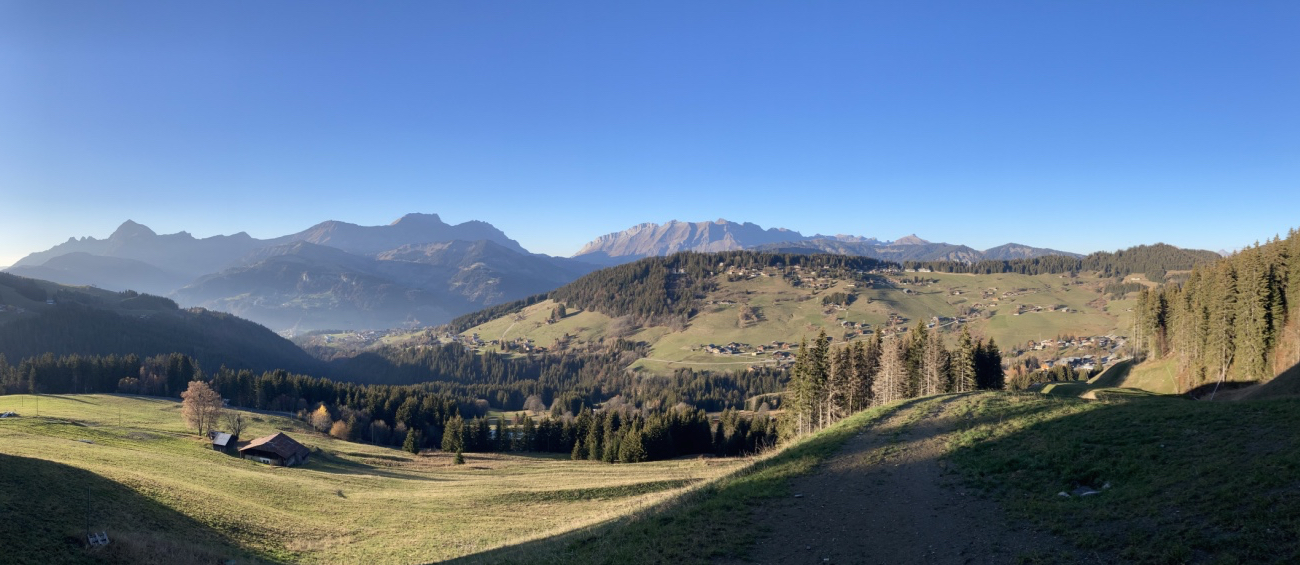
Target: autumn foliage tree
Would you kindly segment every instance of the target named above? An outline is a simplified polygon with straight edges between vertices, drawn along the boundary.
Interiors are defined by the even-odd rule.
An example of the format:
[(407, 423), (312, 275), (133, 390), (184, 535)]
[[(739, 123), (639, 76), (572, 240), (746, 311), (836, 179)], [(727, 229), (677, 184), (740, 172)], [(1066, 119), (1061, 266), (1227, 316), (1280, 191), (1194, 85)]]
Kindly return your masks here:
[(182, 406), (182, 415), (188, 425), (197, 429), (199, 434), (203, 435), (216, 424), (222, 412), (222, 397), (204, 381), (190, 381), (187, 389), (181, 395), (183, 399)]

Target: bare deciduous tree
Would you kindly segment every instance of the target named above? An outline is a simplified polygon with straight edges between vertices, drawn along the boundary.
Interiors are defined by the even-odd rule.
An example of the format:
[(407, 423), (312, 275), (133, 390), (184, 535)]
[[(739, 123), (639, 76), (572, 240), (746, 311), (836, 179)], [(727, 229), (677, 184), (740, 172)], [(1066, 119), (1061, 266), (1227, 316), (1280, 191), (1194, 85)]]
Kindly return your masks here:
[(190, 381), (187, 391), (182, 392), (182, 415), (189, 426), (195, 427), (200, 435), (204, 434), (216, 424), (222, 411), (222, 400), (220, 395), (209, 387), (205, 381)]
[(225, 410), (222, 420), (231, 435), (237, 438), (240, 436), (245, 426), (245, 422), (242, 417), (242, 413), (236, 410)]

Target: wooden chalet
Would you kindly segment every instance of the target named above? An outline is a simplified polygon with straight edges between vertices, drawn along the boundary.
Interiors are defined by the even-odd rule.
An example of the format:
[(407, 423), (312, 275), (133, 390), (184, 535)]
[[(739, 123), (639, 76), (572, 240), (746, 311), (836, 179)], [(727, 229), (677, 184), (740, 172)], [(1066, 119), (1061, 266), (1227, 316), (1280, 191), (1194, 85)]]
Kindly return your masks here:
[(285, 434), (277, 432), (276, 434), (255, 439), (239, 450), (241, 457), (271, 465), (284, 466), (292, 466), (301, 464), (306, 462), (310, 453), (309, 449)]
[(212, 443), (212, 449), (216, 451), (229, 452), (236, 445), (238, 438), (229, 433), (223, 432), (212, 432), (210, 435)]

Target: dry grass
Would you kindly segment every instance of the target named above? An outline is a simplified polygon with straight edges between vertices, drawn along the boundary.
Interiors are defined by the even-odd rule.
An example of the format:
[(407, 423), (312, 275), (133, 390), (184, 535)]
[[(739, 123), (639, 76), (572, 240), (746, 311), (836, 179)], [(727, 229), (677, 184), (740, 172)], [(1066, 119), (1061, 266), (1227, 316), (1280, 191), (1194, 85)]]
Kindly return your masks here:
[[(466, 454), (467, 465), (451, 465), (451, 457), (440, 453), (415, 456), (391, 449), (345, 442), (307, 431), (300, 423), (280, 415), (256, 413), (246, 439), (283, 429), (316, 451), (310, 464), (297, 468), (275, 468), (217, 453), (181, 426), (178, 403), (168, 400), (108, 395), (40, 396), (40, 418), (35, 417), (36, 396), (0, 396), (0, 410), (17, 410), (23, 418), (0, 420), (0, 453), (11, 466), (51, 466), (68, 472), (98, 491), (118, 490), (116, 508), (96, 527), (125, 542), (116, 551), (139, 554), (163, 553), (147, 535), (158, 521), (174, 524), (164, 539), (200, 539), (184, 552), (238, 556), (242, 552), (269, 561), (352, 563), (411, 563), (441, 560), (552, 535), (606, 521), (669, 498), (743, 465), (741, 461), (679, 460), (630, 465), (612, 465), (543, 456)], [(54, 508), (36, 508), (19, 499), (2, 508), (21, 513), (44, 512), (52, 516), (47, 542), (61, 546), (79, 538), (84, 527), (85, 486), (51, 491), (41, 504)], [(31, 488), (14, 474), (6, 488)], [(0, 529), (0, 543), (21, 534)], [(154, 521), (139, 519), (144, 515), (166, 515)]]

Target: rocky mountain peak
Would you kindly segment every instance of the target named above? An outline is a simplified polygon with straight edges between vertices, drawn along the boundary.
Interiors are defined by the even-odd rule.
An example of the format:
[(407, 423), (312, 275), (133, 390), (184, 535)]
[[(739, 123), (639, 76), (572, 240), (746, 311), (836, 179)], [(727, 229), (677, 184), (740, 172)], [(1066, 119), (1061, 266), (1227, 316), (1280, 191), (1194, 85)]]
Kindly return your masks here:
[(895, 245), (924, 245), (932, 242), (919, 238), (916, 234), (910, 234), (910, 235), (900, 238), (892, 243)]
[(158, 235), (148, 227), (128, 219), (123, 223), (110, 235), (109, 239), (124, 239), (143, 236), (153, 236)]

